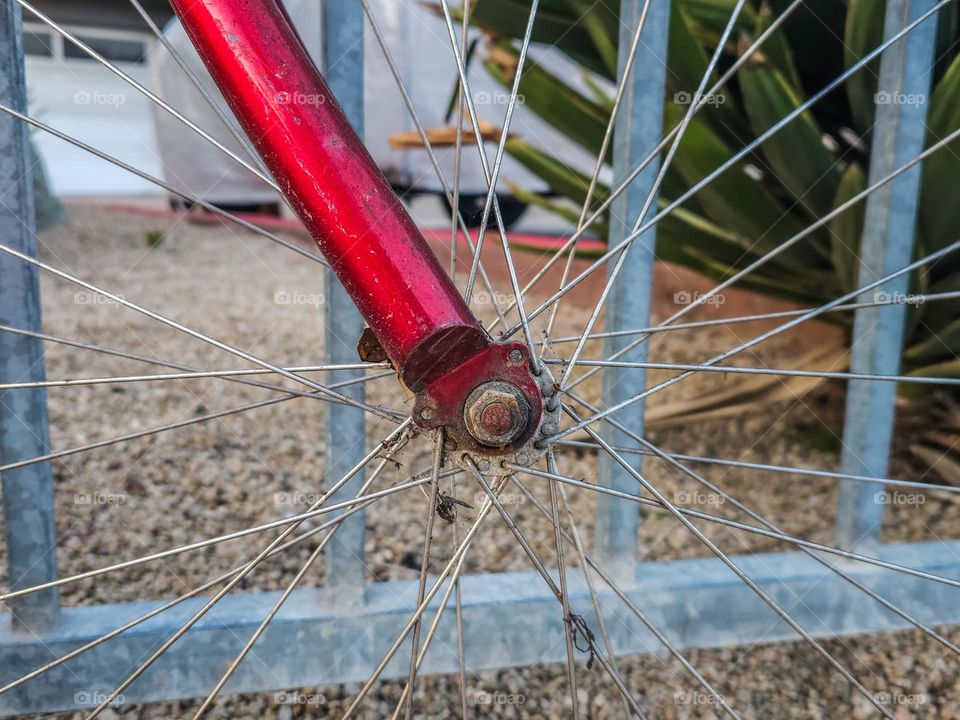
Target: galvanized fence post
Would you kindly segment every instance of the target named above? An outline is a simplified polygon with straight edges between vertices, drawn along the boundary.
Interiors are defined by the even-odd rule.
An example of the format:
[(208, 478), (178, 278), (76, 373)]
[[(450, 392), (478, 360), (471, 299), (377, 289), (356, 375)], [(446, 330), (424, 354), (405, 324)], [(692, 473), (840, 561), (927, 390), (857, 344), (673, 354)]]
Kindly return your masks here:
[[(937, 22), (934, 16), (888, 49), (882, 56), (870, 164), (871, 184), (917, 156), (923, 150), (926, 134), (927, 99), (930, 91)], [(916, 230), (921, 167), (915, 167), (870, 195), (867, 202), (858, 281), (862, 286), (896, 270), (911, 262)], [(886, 476), (894, 421), (896, 384), (861, 380), (850, 382), (848, 387), (841, 467), (843, 472), (882, 477)], [(907, 309), (905, 305), (857, 310), (853, 329), (851, 369), (855, 373), (898, 374)], [(846, 482), (841, 485), (837, 511), (837, 543), (840, 547), (870, 550), (880, 543), (883, 513), (888, 498), (882, 485)], [(935, 0), (887, 0), (884, 37), (889, 37), (934, 6)], [(903, 276), (858, 298), (866, 303), (882, 296), (906, 299), (910, 278)]]
[[(613, 144), (613, 164), (614, 186), (622, 181), (661, 139), (670, 3), (653, 1), (650, 5), (634, 64), (617, 118)], [(656, 229), (651, 229), (635, 241), (608, 299), (605, 318), (605, 330), (612, 331), (646, 325), (649, 320)], [(597, 557), (608, 567), (631, 570), (637, 559), (637, 535), (641, 516), (637, 504), (599, 494), (596, 520), (595, 543)], [(655, 181), (660, 162), (652, 162), (611, 206), (610, 243), (616, 243), (628, 236)], [(640, 393), (646, 387), (646, 372), (639, 370), (606, 369), (603, 374), (603, 406), (609, 406)], [(619, 65), (621, 79), (642, 11), (643, 0), (622, 0), (620, 12)], [(604, 486), (627, 492), (636, 492), (636, 482), (612, 459), (601, 454), (598, 468), (599, 482)], [(619, 421), (639, 433), (643, 431), (644, 403), (636, 403), (617, 414)], [(631, 445), (631, 438), (604, 423), (600, 431), (607, 441), (615, 445)], [(603, 355), (608, 356), (622, 349), (632, 338), (607, 338)], [(641, 345), (618, 358), (625, 361), (644, 362), (647, 357), (646, 344)], [(640, 456), (630, 456), (629, 461), (639, 470)]]
[[(362, 139), (364, 127), (364, 15), (361, 4), (353, 0), (325, 0), (322, 4), (323, 60), (325, 79), (354, 128)], [(326, 549), (326, 586), (331, 597), (336, 597), (338, 602), (362, 599), (365, 574), (364, 550), (365, 518), (362, 511), (346, 519)], [(362, 318), (348, 294), (332, 272), (326, 270), (324, 308), (327, 360), (331, 363), (357, 362), (357, 344), (363, 328)], [(326, 436), (326, 477), (328, 483), (335, 482), (365, 455), (365, 418), (363, 410), (329, 403)], [(338, 492), (332, 503), (356, 496), (364, 480), (364, 472), (360, 472)], [(335, 383), (361, 376), (363, 370), (328, 373), (326, 380)], [(338, 391), (360, 401), (365, 399), (364, 384), (354, 384)]]
[[(2, 482), (9, 586), (15, 588), (31, 586), (57, 578), (56, 540), (50, 463), (41, 463), (2, 473)], [(0, 237), (3, 243), (35, 257), (37, 248), (32, 190), (32, 169), (26, 125), (5, 114), (0, 119)], [(0, 464), (43, 455), (50, 451), (46, 392), (43, 388), (0, 392)], [(32, 331), (42, 330), (38, 270), (6, 254), (0, 258), (0, 323)], [(26, 96), (20, 9), (15, 2), (6, 2), (0, 11), (0, 103), (26, 113)], [(0, 332), (0, 382), (40, 381), (45, 379), (43, 344), (38, 340)], [(15, 599), (11, 604), (14, 625), (36, 632), (55, 623), (59, 614), (59, 594), (55, 588)]]

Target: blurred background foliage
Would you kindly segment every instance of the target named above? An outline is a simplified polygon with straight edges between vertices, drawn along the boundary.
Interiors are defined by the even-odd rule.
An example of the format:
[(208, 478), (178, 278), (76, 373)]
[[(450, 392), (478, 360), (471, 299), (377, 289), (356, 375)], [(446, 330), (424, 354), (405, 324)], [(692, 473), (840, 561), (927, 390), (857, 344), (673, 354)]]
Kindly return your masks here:
[[(770, 138), (751, 156), (716, 179), (658, 225), (657, 252), (659, 259), (678, 263), (719, 281), (756, 260), (866, 187), (876, 103), (885, 101), (877, 92), (878, 60), (855, 74), (841, 87)], [(883, 42), (885, 0), (811, 0), (796, 10), (692, 121), (665, 180), (659, 206), (675, 198)], [(548, 66), (528, 57), (519, 87), (525, 106), (593, 155), (598, 155), (613, 103), (619, 33), (618, 2), (595, 3), (584, 0), (541, 0), (532, 41), (554, 46), (580, 67), (582, 83), (570, 84)], [(857, 261), (864, 221), (864, 203), (857, 204), (742, 280), (740, 286), (805, 305), (820, 305), (857, 287)], [(672, 0), (664, 130), (681, 121), (733, 9), (736, 0)], [(904, 364), (905, 372), (960, 377), (960, 301), (940, 301), (910, 306)], [(916, 256), (927, 254), (957, 239), (960, 211), (955, 195), (960, 169), (960, 142), (954, 142), (924, 162)], [(480, 47), (471, 57), (509, 90), (517, 70), (520, 43), (529, 14), (531, 0), (473, 0), (470, 23), (484, 32)], [(953, 3), (940, 12), (932, 94), (912, 101), (927, 103), (928, 146), (960, 127), (960, 13)], [(515, 187), (516, 196), (577, 221), (591, 180), (530, 139), (516, 133), (507, 140), (507, 151), (549, 185), (554, 196), (545, 198)], [(751, 0), (744, 8), (709, 87), (790, 2), (786, 0)], [(912, 292), (960, 291), (960, 256), (953, 255), (919, 271), (912, 277)], [(606, 240), (607, 218), (602, 214), (590, 228), (591, 234)], [(610, 188), (600, 185), (593, 196), (591, 213), (608, 197)]]

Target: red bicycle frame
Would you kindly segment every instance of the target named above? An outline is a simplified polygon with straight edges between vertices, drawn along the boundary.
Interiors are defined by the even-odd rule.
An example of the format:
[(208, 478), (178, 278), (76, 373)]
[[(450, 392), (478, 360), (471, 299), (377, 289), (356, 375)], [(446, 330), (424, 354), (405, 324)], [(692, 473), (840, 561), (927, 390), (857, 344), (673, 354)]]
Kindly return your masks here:
[(279, 0), (172, 0), (173, 8), (248, 137), (400, 374), (402, 381), (417, 395), (413, 418), (421, 428), (444, 427), (460, 449), (485, 453), (518, 451), (537, 433), (542, 416), (542, 387), (531, 373), (528, 349), (520, 343), (494, 343), (474, 317), (347, 120), (306, 51)]

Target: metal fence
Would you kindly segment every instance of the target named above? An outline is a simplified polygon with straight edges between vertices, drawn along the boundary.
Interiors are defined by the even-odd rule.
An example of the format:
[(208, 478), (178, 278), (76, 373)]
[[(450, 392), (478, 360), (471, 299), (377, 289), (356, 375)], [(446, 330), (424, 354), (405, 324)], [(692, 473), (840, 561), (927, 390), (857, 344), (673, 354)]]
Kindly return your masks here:
[[(366, 680), (416, 606), (417, 581), (364, 584), (364, 514), (348, 519), (328, 549), (326, 587), (296, 590), (259, 641), (257, 655), (270, 661), (272, 673), (263, 673), (255, 662), (242, 665), (226, 687), (226, 692), (261, 691)], [(797, 636), (786, 622), (773, 620), (760, 598), (715, 558), (639, 563), (636, 542), (641, 515), (638, 504), (604, 496), (597, 509), (595, 546), (598, 559), (614, 569), (625, 592), (678, 648), (716, 647), (748, 642), (790, 640)], [(960, 607), (948, 586), (882, 569), (885, 561), (953, 578), (960, 577), (960, 541), (884, 546), (881, 535), (883, 484), (853, 479), (842, 481), (835, 544), (878, 557), (879, 565), (840, 561), (846, 573), (930, 626), (960, 622)], [(469, 671), (563, 660), (563, 622), (551, 593), (533, 570), (462, 577), (463, 621)], [(791, 606), (795, 621), (818, 637), (909, 628), (909, 624), (847, 583), (807, 552), (738, 556), (734, 560), (775, 602)], [(218, 604), (217, 616), (206, 615), (122, 695), (125, 704), (205, 695), (279, 596), (277, 592), (232, 593)], [(0, 715), (86, 707), (122, 682), (132, 662), (149, 654), (204, 603), (199, 596), (167, 610), (0, 697)], [(159, 601), (62, 608), (55, 588), (16, 599), (0, 622), (0, 685), (152, 611), (165, 606)], [(17, 589), (57, 578), (52, 482), (49, 462), (2, 473), (9, 576)], [(669, 3), (654, 2), (644, 27), (641, 52), (615, 127), (614, 175), (620, 179), (660, 140)], [(917, 166), (872, 195), (868, 203), (861, 285), (908, 264), (915, 232), (920, 171)], [(895, 383), (850, 381), (841, 471), (854, 477), (885, 478), (894, 416)], [(26, 128), (5, 114), (0, 119), (0, 168), (4, 197), (0, 210), (1, 241), (31, 256), (36, 253)], [(363, 12), (355, 0), (325, 0), (325, 57), (351, 59), (331, 64), (327, 79), (357, 129), (362, 131)], [(45, 390), (0, 393), (0, 462), (7, 464), (50, 451)], [(921, 152), (925, 135), (926, 104), (880, 104), (871, 159), (872, 180), (880, 179)], [(898, 371), (905, 309), (858, 309), (856, 313), (852, 371), (895, 375)], [(936, 24), (929, 20), (883, 54), (879, 90), (907, 94), (928, 93)], [(607, 330), (627, 329), (649, 320), (654, 238), (652, 229), (634, 249), (611, 298)], [(41, 330), (38, 271), (6, 254), (0, 258), (0, 324), (36, 331)], [(19, 8), (13, 0), (4, 0), (0, 17), (0, 102), (21, 111), (26, 109)], [(363, 458), (364, 414), (351, 407), (332, 405), (328, 431), (328, 471), (337, 475)], [(615, 651), (628, 655), (655, 651), (661, 644), (612, 591), (598, 591)], [(0, 382), (43, 380), (43, 351), (39, 340), (0, 332)], [(355, 351), (337, 338), (358, 338), (362, 324), (346, 293), (338, 289), (327, 302), (327, 345), (330, 362), (352, 361)], [(458, 670), (454, 619), (447, 612), (421, 672), (446, 673)], [(608, 403), (636, 395), (646, 385), (643, 372), (608, 370), (603, 392)], [(887, 0), (887, 37), (934, 6), (933, 0)], [(636, 217), (658, 170), (650, 166), (621, 198), (613, 217)], [(641, 0), (622, 0), (623, 38), (632, 39), (639, 19)], [(632, 493), (635, 484), (611, 465), (600, 466), (603, 484)], [(571, 605), (589, 603), (588, 588), (569, 573)], [(618, 417), (639, 432), (644, 417), (640, 403)], [(408, 663), (400, 653), (383, 677), (407, 677)], [(361, 473), (338, 494), (337, 500), (353, 495), (364, 481)], [(906, 276), (878, 289), (906, 293)], [(612, 432), (606, 440), (629, 446), (630, 437)], [(631, 228), (614, 226), (612, 240), (624, 239)], [(630, 42), (622, 41), (621, 68)], [(356, 447), (355, 457), (335, 450)], [(622, 349), (611, 341), (607, 354)], [(644, 361), (639, 353), (622, 359)]]

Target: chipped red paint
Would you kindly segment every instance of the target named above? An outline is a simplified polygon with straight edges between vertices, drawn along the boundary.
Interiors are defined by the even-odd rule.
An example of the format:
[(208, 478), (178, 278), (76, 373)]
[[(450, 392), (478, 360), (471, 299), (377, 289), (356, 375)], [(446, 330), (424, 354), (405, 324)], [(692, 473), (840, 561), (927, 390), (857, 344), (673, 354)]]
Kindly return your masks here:
[(172, 0), (172, 5), (228, 103), (283, 192), (408, 385), (415, 393), (484, 349), (490, 341), (356, 135), (290, 25), (277, 0)]

